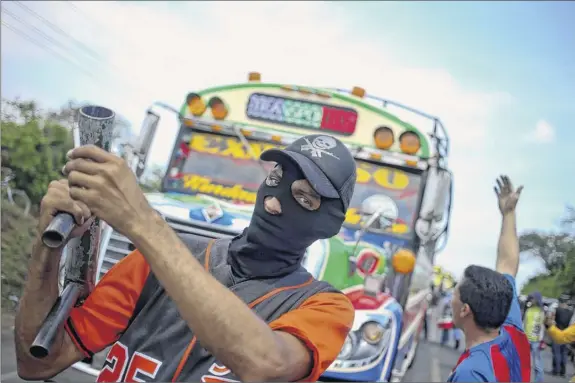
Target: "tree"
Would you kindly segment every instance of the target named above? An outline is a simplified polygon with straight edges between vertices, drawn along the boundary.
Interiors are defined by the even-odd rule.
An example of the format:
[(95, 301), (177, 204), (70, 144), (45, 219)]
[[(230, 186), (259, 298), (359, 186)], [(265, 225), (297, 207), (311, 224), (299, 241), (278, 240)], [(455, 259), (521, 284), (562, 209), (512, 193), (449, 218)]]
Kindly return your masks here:
[[(37, 205), (44, 194), (50, 181), (61, 177), (61, 170), (66, 161), (66, 154), (73, 146), (72, 128), (77, 118), (77, 110), (88, 103), (80, 103), (72, 100), (57, 110), (42, 111), (34, 100), (2, 100), (2, 166), (12, 169), (15, 176), (12, 187), (26, 191), (33, 205)], [(116, 115), (115, 124), (115, 134), (113, 146), (124, 140), (131, 135), (131, 126), (128, 120), (120, 115)]]
[(568, 206), (561, 222), (561, 231), (554, 233), (528, 232), (520, 236), (520, 249), (522, 253), (542, 260), (548, 272), (532, 277), (523, 288), (523, 293), (529, 293), (538, 290), (545, 296), (555, 297), (564, 292), (575, 296), (575, 234), (573, 228), (575, 221), (575, 211), (572, 207)]
[(1, 125), (2, 143), (2, 166), (10, 168), (15, 176), (12, 182), (14, 187), (25, 191), (29, 197), (33, 205), (37, 205), (44, 194), (50, 181), (61, 177), (60, 172), (65, 163), (65, 154), (72, 146), (72, 138), (69, 130), (57, 123), (41, 120), (41, 112), (34, 101), (21, 101), (17, 100), (2, 102), (12, 108), (2, 116), (3, 120)]
[(569, 234), (565, 233), (555, 233), (545, 234), (538, 232), (528, 232), (520, 236), (520, 251), (529, 256), (538, 258), (543, 261), (547, 270), (551, 271), (563, 268), (565, 261), (565, 256), (569, 250), (575, 246), (575, 238)]

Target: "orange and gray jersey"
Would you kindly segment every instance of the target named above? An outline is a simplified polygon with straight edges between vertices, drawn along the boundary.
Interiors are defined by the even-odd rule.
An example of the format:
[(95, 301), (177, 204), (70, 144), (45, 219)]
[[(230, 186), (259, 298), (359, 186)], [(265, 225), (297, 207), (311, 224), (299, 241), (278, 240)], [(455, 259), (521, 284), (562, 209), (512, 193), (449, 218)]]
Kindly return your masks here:
[[(89, 356), (113, 344), (97, 382), (121, 381), (184, 381), (223, 382), (238, 381), (237, 377), (200, 345), (193, 332), (180, 316), (176, 306), (155, 278), (143, 256), (136, 250), (121, 261), (105, 275), (83, 305), (74, 309), (66, 325), (67, 330), (79, 349)], [(354, 310), (346, 297), (327, 283), (318, 281), (302, 268), (287, 276), (274, 279), (244, 281), (234, 284), (230, 268), (226, 260), (230, 239), (211, 240), (189, 235), (181, 235), (190, 250), (212, 275), (237, 295), (274, 330), (289, 332), (303, 341), (314, 355), (314, 368), (305, 381), (316, 381), (337, 356), (353, 322)]]

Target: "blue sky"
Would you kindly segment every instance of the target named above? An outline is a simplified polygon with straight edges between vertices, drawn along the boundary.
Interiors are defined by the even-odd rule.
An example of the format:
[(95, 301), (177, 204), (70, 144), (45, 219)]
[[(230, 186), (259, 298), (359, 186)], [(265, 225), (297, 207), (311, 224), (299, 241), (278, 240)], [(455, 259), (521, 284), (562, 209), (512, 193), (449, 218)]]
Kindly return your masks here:
[[(566, 203), (575, 204), (575, 151), (571, 148), (575, 141), (575, 49), (575, 26), (567, 18), (575, 13), (575, 2), (352, 2), (272, 4), (232, 4), (221, 2), (130, 2), (74, 3), (80, 13), (68, 4), (24, 2), (28, 6), (101, 55), (103, 62), (92, 60), (71, 42), (12, 2), (2, 6), (69, 47), (65, 53), (96, 78), (86, 77), (79, 69), (30, 44), (2, 26), (2, 95), (37, 99), (47, 106), (58, 106), (70, 98), (105, 103), (130, 119), (137, 131), (146, 107), (157, 98), (179, 106), (188, 91), (213, 85), (245, 81), (247, 71), (260, 70), (265, 81), (348, 87), (359, 85), (376, 95), (400, 101), (440, 116), (452, 136), (451, 164), (456, 178), (452, 234), (448, 246), (437, 261), (458, 273), (470, 262), (493, 266), (499, 221), (491, 183), (499, 173), (507, 173), (526, 188), (519, 209), (520, 229), (553, 229)], [(162, 136), (153, 146), (152, 161), (162, 164), (166, 161), (176, 126), (166, 122)], [(3, 13), (1, 19), (46, 43), (34, 30)], [(520, 268), (519, 284), (537, 268), (531, 261)]]

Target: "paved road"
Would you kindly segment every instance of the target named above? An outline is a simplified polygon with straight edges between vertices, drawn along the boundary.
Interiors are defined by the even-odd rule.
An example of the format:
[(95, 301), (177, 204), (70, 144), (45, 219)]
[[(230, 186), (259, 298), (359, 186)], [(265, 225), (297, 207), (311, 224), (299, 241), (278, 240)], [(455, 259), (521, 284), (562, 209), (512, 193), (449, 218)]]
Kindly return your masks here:
[[(415, 361), (412, 367), (406, 374), (403, 380), (405, 382), (445, 382), (454, 364), (457, 360), (460, 353), (448, 347), (442, 347), (434, 342), (426, 342), (422, 340), (419, 346)], [(0, 381), (7, 383), (25, 382), (18, 378), (16, 372), (16, 364), (13, 346), (13, 336), (11, 331), (3, 325), (1, 344), (1, 374)], [(83, 383), (94, 382), (94, 378), (70, 368), (51, 380), (56, 382), (71, 383)], [(551, 352), (547, 350), (543, 353), (545, 370), (551, 369)], [(567, 380), (558, 378), (547, 374), (545, 377), (545, 382), (564, 382)], [(570, 365), (569, 373), (573, 374), (575, 372)]]

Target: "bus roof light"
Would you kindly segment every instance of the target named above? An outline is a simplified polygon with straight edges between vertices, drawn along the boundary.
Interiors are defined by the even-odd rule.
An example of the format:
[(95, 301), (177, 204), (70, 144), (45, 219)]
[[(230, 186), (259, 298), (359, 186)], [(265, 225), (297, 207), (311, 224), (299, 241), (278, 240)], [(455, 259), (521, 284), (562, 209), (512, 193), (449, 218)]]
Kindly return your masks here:
[(258, 72), (250, 72), (248, 76), (248, 81), (251, 82), (261, 82), (261, 74)]
[(360, 98), (366, 97), (365, 96), (366, 92), (365, 89), (362, 88), (357, 86), (354, 86), (352, 90), (351, 94), (356, 96)]
[(281, 142), (282, 138), (281, 136), (277, 135), (272, 135), (271, 138), (272, 141), (277, 142)]
[(244, 129), (240, 129), (241, 132), (243, 136), (248, 137), (252, 135), (252, 131)]
[(415, 266), (416, 259), (414, 253), (409, 250), (405, 249), (401, 249), (393, 255), (392, 261), (392, 265), (395, 272), (402, 274), (408, 274), (414, 270)]
[(390, 148), (394, 143), (394, 136), (393, 132), (390, 128), (385, 126), (381, 126), (376, 129), (374, 133), (374, 140), (375, 146), (379, 149), (386, 150)]
[(399, 140), (400, 144), (400, 148), (403, 153), (413, 155), (417, 153), (421, 147), (421, 141), (418, 134), (413, 131), (405, 131), (400, 135)]
[(382, 159), (382, 154), (380, 153), (370, 153), (370, 159), (379, 161), (380, 160)]

